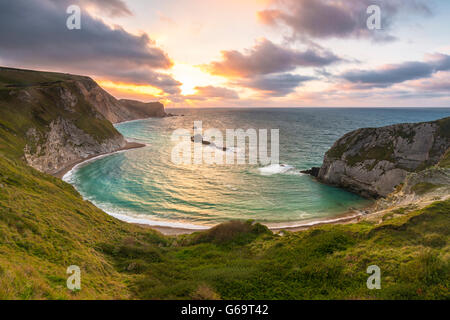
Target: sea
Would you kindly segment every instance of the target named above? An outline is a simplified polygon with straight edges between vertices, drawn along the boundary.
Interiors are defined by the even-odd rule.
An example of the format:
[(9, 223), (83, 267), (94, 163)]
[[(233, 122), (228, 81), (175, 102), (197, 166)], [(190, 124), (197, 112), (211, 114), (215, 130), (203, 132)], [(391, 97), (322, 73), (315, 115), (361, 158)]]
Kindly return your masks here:
[[(144, 143), (146, 147), (101, 156), (79, 164), (64, 176), (64, 180), (74, 185), (83, 197), (111, 215), (125, 221), (150, 225), (194, 229), (204, 229), (229, 220), (253, 220), (270, 226), (283, 227), (310, 225), (317, 222), (336, 221), (350, 212), (357, 212), (371, 204), (369, 200), (347, 191), (318, 182), (312, 177), (299, 171), (321, 165), (324, 155), (337, 139), (349, 132), (359, 128), (384, 126), (399, 123), (414, 123), (434, 120), (450, 116), (450, 108), (214, 108), (204, 109), (188, 108), (182, 109), (169, 109), (168, 112), (178, 115), (174, 117), (144, 119), (117, 124), (116, 128), (130, 141)], [(250, 163), (250, 138), (246, 142), (244, 163), (179, 162), (174, 160), (174, 149), (181, 142), (174, 138), (176, 131), (193, 136), (200, 120), (203, 130), (216, 129), (226, 137), (226, 130), (253, 130), (260, 134), (267, 129), (269, 156), (272, 141), (271, 130), (278, 130), (278, 160), (271, 163)], [(232, 152), (238, 153), (239, 145), (231, 145), (224, 149), (200, 143), (202, 147), (214, 156)]]

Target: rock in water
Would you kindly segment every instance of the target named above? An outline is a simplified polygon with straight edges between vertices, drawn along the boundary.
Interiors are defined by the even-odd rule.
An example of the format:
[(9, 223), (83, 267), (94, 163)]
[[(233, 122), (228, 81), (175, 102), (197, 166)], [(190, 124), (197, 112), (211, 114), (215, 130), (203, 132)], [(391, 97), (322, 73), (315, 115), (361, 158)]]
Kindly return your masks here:
[(314, 177), (318, 177), (319, 171), (320, 171), (320, 167), (312, 167), (311, 169), (300, 171), (301, 173), (310, 175)]

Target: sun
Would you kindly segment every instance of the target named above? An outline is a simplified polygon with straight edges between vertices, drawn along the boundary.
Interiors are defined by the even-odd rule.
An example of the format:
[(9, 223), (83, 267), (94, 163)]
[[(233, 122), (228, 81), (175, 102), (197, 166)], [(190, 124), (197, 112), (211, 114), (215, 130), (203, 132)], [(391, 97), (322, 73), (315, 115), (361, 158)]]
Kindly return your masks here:
[(223, 80), (217, 77), (208, 74), (204, 72), (197, 66), (191, 65), (184, 63), (175, 63), (171, 70), (171, 73), (176, 80), (182, 83), (180, 87), (183, 95), (187, 96), (189, 95), (193, 95), (197, 92), (196, 87), (215, 85), (220, 85)]

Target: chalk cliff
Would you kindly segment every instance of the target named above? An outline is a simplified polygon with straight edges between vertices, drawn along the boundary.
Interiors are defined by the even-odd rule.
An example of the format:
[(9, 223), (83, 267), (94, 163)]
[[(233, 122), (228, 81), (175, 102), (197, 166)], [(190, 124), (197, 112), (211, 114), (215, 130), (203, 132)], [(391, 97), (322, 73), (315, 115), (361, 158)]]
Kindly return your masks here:
[(127, 143), (123, 136), (115, 129), (112, 123), (155, 116), (161, 117), (165, 116), (164, 107), (161, 103), (142, 103), (131, 101), (119, 101), (104, 90), (92, 78), (74, 75), (5, 68), (0, 68), (0, 135), (0, 154), (7, 149), (15, 150), (15, 155), (21, 157), (31, 166), (43, 172), (54, 174), (67, 166), (84, 159), (97, 155), (112, 152), (125, 147)]
[(340, 138), (325, 155), (323, 164), (318, 173), (318, 179), (323, 182), (345, 188), (367, 197), (385, 197), (394, 191), (396, 187), (404, 182), (408, 174), (421, 171), (437, 164), (447, 156), (446, 152), (450, 147), (450, 117), (438, 121), (410, 124), (401, 124), (378, 128), (370, 128), (360, 129), (349, 133)]

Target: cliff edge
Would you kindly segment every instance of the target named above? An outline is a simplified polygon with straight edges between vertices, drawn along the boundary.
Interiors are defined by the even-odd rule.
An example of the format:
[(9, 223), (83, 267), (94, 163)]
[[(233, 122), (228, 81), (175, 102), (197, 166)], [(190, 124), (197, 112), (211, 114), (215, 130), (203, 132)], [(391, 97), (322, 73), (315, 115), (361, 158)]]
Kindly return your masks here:
[(157, 103), (121, 102), (102, 89), (95, 81), (88, 77), (57, 73), (33, 71), (0, 67), (0, 154), (11, 156), (25, 160), (32, 167), (46, 173), (55, 174), (69, 165), (96, 155), (112, 152), (127, 147), (127, 142), (124, 138), (114, 127), (112, 123), (143, 118), (153, 116), (165, 116), (164, 105)]
[(349, 133), (340, 138), (325, 155), (323, 164), (318, 173), (318, 179), (322, 182), (344, 188), (363, 196), (376, 198), (385, 197), (394, 191), (396, 187), (404, 183), (408, 175), (420, 172), (435, 165), (448, 162), (448, 151), (450, 147), (450, 117), (436, 121), (412, 124), (400, 124), (377, 128), (364, 128)]

